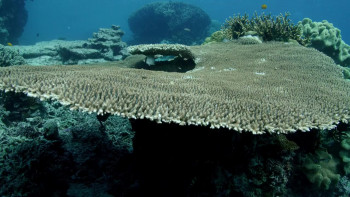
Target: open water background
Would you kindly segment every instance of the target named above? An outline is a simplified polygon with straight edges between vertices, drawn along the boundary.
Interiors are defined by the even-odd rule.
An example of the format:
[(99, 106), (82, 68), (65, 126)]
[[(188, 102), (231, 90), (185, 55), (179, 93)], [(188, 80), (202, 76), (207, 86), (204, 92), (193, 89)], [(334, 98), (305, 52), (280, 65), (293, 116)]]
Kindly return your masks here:
[[(127, 21), (130, 14), (137, 10), (147, 3), (158, 2), (153, 0), (35, 0), (26, 2), (28, 13), (28, 21), (24, 31), (20, 39), (20, 44), (25, 45), (34, 44), (35, 42), (63, 38), (67, 40), (84, 40), (92, 36), (92, 32), (97, 32), (100, 27), (108, 28), (113, 24), (121, 26), (122, 30), (126, 33), (123, 40), (126, 41), (130, 39), (132, 35), (129, 29)], [(296, 23), (306, 17), (310, 18), (314, 21), (318, 21), (327, 20), (342, 31), (343, 40), (350, 45), (350, 0), (335, 0), (331, 1), (323, 0), (295, 0), (291, 1), (285, 0), (185, 0), (184, 2), (198, 6), (208, 13), (212, 20), (216, 20), (222, 23), (231, 15), (248, 13), (251, 17), (255, 11), (269, 13), (276, 15), (287, 12), (291, 13), (290, 18)], [(267, 9), (261, 10), (261, 4), (267, 4)]]

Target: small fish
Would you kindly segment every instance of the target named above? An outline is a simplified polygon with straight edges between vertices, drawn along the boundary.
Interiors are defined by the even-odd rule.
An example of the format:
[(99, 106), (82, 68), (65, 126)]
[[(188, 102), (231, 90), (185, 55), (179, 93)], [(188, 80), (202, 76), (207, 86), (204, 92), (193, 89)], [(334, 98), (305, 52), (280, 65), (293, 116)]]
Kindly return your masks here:
[(184, 31), (190, 32), (191, 30), (192, 29), (186, 28), (184, 28)]
[(267, 9), (267, 5), (265, 4), (264, 3), (261, 7), (261, 9)]
[(38, 33), (36, 33), (36, 37), (39, 37), (41, 35)]
[(13, 46), (13, 44), (9, 42), (6, 44), (9, 46)]

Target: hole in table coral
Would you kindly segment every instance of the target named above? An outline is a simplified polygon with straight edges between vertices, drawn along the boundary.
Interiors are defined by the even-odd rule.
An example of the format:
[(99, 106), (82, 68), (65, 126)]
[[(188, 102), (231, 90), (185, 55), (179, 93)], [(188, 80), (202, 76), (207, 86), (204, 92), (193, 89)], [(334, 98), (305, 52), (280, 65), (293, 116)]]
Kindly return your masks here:
[(136, 64), (135, 64), (134, 68), (141, 69), (152, 70), (170, 72), (178, 72), (182, 73), (186, 72), (195, 68), (195, 63), (192, 59), (188, 59), (177, 56), (171, 56), (155, 55), (154, 57), (152, 56), (145, 56), (143, 61), (140, 61)]

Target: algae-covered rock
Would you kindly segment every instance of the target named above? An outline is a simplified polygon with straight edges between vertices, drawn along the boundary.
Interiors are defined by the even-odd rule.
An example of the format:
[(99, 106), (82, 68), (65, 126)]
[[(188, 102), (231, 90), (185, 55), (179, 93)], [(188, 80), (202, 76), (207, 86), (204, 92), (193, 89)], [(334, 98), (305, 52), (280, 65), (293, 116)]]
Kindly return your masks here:
[[(55, 40), (39, 42), (34, 45), (26, 46), (15, 46), (11, 47), (21, 56), (25, 59), (26, 64), (31, 65), (58, 65), (62, 64), (66, 65), (98, 63), (110, 61), (116, 61), (121, 60), (128, 55), (126, 48), (127, 44), (120, 40), (124, 33), (119, 26), (112, 25), (112, 28), (100, 28), (98, 32), (93, 34), (93, 37), (87, 40), (77, 40), (73, 41), (61, 40)], [(0, 49), (0, 55), (1, 53), (1, 47)]]
[[(123, 50), (126, 48), (127, 44), (121, 40), (121, 39), (124, 34), (124, 33), (120, 28), (120, 26), (112, 25), (111, 28), (100, 28), (98, 32), (97, 33), (93, 33), (93, 37), (89, 39), (87, 44), (86, 47), (90, 49), (94, 49), (99, 51), (101, 58), (102, 58), (109, 61), (121, 60), (123, 58), (127, 55), (126, 50)], [(89, 58), (92, 59), (97, 59), (95, 58)]]
[(337, 28), (333, 26), (333, 24), (325, 20), (321, 22), (313, 22), (310, 18), (305, 18), (300, 22), (298, 24), (302, 31), (302, 35), (305, 39), (309, 41), (308, 45), (321, 51), (332, 58), (336, 63), (345, 66), (350, 66), (350, 46), (345, 43), (342, 39), (341, 35), (341, 31)]
[(59, 139), (59, 135), (57, 122), (55, 120), (51, 119), (50, 119), (46, 121), (43, 126), (43, 131), (44, 131), (43, 133), (45, 138), (49, 140), (55, 140)]
[(111, 117), (105, 123), (104, 133), (99, 130), (100, 124), (97, 120), (95, 115), (71, 111), (55, 102), (42, 102), (45, 113), (29, 112), (28, 118), (18, 119), (10, 124), (4, 124), (11, 120), (11, 114), (19, 114), (24, 112), (20, 109), (31, 103), (26, 102), (21, 104), (16, 100), (11, 102), (20, 106), (6, 109), (6, 99), (14, 96), (13, 94), (5, 96), (3, 92), (0, 97), (0, 196), (38, 196), (38, 194), (45, 194), (42, 196), (66, 196), (67, 190), (73, 188), (72, 183), (85, 185), (87, 189), (96, 189), (96, 185), (104, 185), (105, 187), (98, 190), (99, 194), (107, 193), (112, 190), (119, 194), (128, 189), (128, 185), (132, 185), (134, 180), (128, 177), (132, 177), (128, 159), (133, 150), (132, 141), (134, 134), (127, 120), (116, 116)]
[(4, 46), (0, 44), (0, 67), (3, 67), (15, 65), (21, 65), (25, 63), (25, 62), (24, 58), (20, 55), (18, 51), (12, 47), (8, 46)]

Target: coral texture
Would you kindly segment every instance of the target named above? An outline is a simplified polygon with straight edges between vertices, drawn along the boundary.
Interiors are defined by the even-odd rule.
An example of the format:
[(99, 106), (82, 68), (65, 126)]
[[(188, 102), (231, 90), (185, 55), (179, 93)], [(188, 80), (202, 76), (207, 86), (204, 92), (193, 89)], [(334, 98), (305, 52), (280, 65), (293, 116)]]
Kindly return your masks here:
[[(107, 120), (104, 132), (99, 131), (100, 125), (95, 116), (68, 110), (57, 102), (40, 102), (23, 94), (7, 93), (0, 93), (0, 196), (43, 196), (64, 196), (73, 190), (75, 184), (81, 184), (98, 194), (91, 196), (107, 196), (108, 192), (105, 188), (112, 187), (116, 188), (115, 193), (124, 193), (132, 182), (130, 175), (129, 167), (124, 164), (133, 150), (132, 141), (134, 134), (128, 121), (119, 117), (115, 116)], [(36, 107), (33, 102), (41, 103), (41, 108)], [(104, 184), (104, 188), (99, 188), (99, 184)], [(110, 177), (106, 180), (106, 174)], [(113, 181), (113, 186), (109, 185)], [(72, 196), (82, 196), (76, 194)]]
[(21, 65), (25, 63), (25, 59), (21, 56), (17, 50), (13, 49), (13, 47), (4, 46), (0, 44), (0, 67), (10, 66), (15, 65)]
[(123, 50), (126, 48), (126, 43), (122, 41), (122, 37), (124, 33), (120, 28), (120, 26), (112, 25), (111, 28), (100, 28), (98, 32), (97, 33), (93, 33), (93, 38), (90, 38), (86, 46), (83, 46), (88, 48), (97, 50), (105, 60), (111, 61), (116, 60), (120, 60), (125, 54)]
[(139, 119), (145, 118), (160, 122), (172, 122), (182, 125), (186, 124), (208, 126), (212, 128), (226, 128), (238, 131), (249, 131), (255, 134), (260, 134), (266, 132), (287, 133), (299, 130), (307, 131), (313, 128), (326, 129), (334, 128), (340, 121), (347, 122), (350, 118), (350, 83), (343, 78), (342, 69), (333, 63), (330, 58), (316, 50), (303, 47), (295, 44), (273, 43), (265, 43), (254, 45), (243, 45), (230, 42), (190, 47), (196, 58), (196, 65), (194, 69), (185, 73), (174, 73), (124, 68), (118, 67), (128, 65), (127, 60), (104, 65), (76, 66), (28, 66), (6, 67), (0, 68), (0, 89), (8, 91), (24, 92), (33, 97), (56, 99), (72, 109), (79, 109), (87, 112), (101, 114), (112, 114)]
[(256, 12), (251, 19), (247, 14), (241, 16), (241, 15), (231, 17), (228, 19), (226, 21), (223, 28), (223, 32), (227, 38), (232, 39), (236, 39), (243, 36), (250, 35), (256, 35), (260, 37), (264, 41), (283, 41), (287, 42), (291, 39), (296, 41), (301, 44), (305, 43), (304, 42), (301, 36), (301, 32), (299, 27), (293, 24), (289, 18), (289, 13), (281, 14), (278, 16), (272, 16), (271, 14), (265, 15), (264, 13), (259, 16)]
[(224, 39), (227, 39), (223, 31), (219, 30), (221, 31), (216, 31), (211, 34), (211, 36), (206, 38), (203, 44), (206, 44), (214, 42), (223, 42)]
[(345, 66), (350, 66), (350, 46), (345, 43), (342, 39), (340, 30), (332, 25), (332, 24), (325, 20), (321, 22), (312, 22), (312, 19), (306, 18), (299, 22), (299, 26), (302, 31), (302, 36), (309, 41), (310, 46), (319, 50), (323, 52), (329, 56), (338, 64)]

